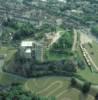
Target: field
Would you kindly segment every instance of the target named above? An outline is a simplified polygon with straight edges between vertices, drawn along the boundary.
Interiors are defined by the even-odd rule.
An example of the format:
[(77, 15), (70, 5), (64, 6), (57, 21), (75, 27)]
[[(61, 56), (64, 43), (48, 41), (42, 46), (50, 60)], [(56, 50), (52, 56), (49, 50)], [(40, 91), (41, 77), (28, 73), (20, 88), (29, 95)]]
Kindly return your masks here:
[(64, 57), (67, 55), (62, 54), (58, 54), (50, 52), (48, 50), (46, 51), (47, 61), (59, 61), (63, 59), (67, 59)]
[(0, 55), (5, 55), (6, 56), (5, 61), (10, 61), (13, 57), (17, 50), (10, 47), (0, 47)]
[(98, 84), (98, 73), (91, 72), (91, 71), (88, 67), (87, 65), (86, 68), (83, 70), (78, 69), (78, 73), (77, 71), (78, 75), (79, 75), (84, 79), (87, 81), (92, 82), (90, 83)]
[(91, 48), (90, 45), (86, 44), (85, 46), (90, 55), (97, 66), (98, 66), (98, 43), (94, 42), (93, 41), (92, 46)]
[(14, 83), (12, 82), (16, 82), (17, 84), (17, 82), (24, 83), (26, 80), (27, 79), (14, 75), (8, 73), (0, 72), (0, 85), (4, 85)]
[[(78, 43), (77, 51), (79, 55), (79, 56), (85, 63), (85, 69), (84, 70), (78, 69), (77, 75), (78, 74), (79, 75), (84, 79), (92, 83), (97, 84), (98, 84), (98, 73), (92, 72), (91, 71), (86, 62), (84, 59), (83, 55), (79, 46), (79, 45)], [(96, 42), (92, 42), (93, 44), (92, 45), (92, 49), (89, 44), (85, 44), (85, 47), (91, 56), (92, 58), (94, 58), (95, 63), (98, 64), (98, 60), (97, 62), (98, 56), (98, 50), (97, 52), (98, 48), (98, 44)], [(94, 55), (91, 55), (91, 52), (94, 52)], [(94, 57), (92, 57), (92, 56), (93, 56)]]
[[(91, 82), (95, 84), (98, 84), (98, 72), (91, 72), (91, 71), (87, 65), (85, 70), (78, 70), (78, 74), (83, 78), (86, 80)], [(98, 43), (94, 42), (92, 42), (91, 46), (90, 44), (86, 44), (84, 45), (90, 55), (92, 59), (96, 65), (97, 67), (98, 65)], [(95, 70), (93, 66), (91, 67)], [(79, 52), (80, 54), (82, 53), (80, 52)]]
[[(93, 97), (89, 95), (86, 97), (84, 97), (82, 93), (78, 90), (74, 88), (70, 87), (70, 83), (69, 79), (68, 79), (64, 77), (45, 77), (43, 78), (33, 79), (29, 79), (25, 84), (24, 86), (26, 90), (31, 91), (31, 92), (41, 96), (51, 97), (55, 97), (56, 99), (57, 100), (94, 100), (94, 99)], [(50, 98), (49, 100), (51, 100)]]

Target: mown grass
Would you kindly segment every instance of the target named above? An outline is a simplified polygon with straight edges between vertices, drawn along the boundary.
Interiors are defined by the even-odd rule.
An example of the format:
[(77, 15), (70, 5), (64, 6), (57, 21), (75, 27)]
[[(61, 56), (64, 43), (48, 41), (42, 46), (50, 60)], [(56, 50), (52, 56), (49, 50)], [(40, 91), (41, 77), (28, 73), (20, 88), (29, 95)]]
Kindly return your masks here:
[(0, 72), (0, 84), (2, 85), (6, 85), (10, 84), (14, 82), (15, 84), (15, 82), (17, 83), (20, 82), (18, 83), (23, 83), (27, 80), (26, 79), (18, 76), (7, 73), (3, 72)]
[[(78, 90), (74, 88), (70, 87), (70, 82), (67, 78), (66, 80), (66, 77), (42, 77), (44, 78), (32, 79), (28, 80), (25, 84), (24, 86), (25, 90), (27, 90), (39, 95), (49, 97), (56, 97), (56, 100), (68, 100), (66, 99), (71, 100), (80, 100), (80, 95), (82, 95), (82, 93)], [(92, 96), (87, 96), (87, 99), (85, 100), (94, 100)]]
[[(77, 74), (81, 76), (81, 77), (87, 81), (92, 82), (90, 83), (98, 84), (98, 73), (92, 72), (91, 71), (84, 59), (83, 55), (80, 48), (79, 49), (79, 45), (77, 49), (79, 56), (82, 57), (80, 58), (84, 60), (85, 64), (85, 69), (84, 70), (78, 69)], [(94, 52), (94, 53), (95, 54), (90, 56), (95, 60), (94, 61), (98, 63), (97, 58), (98, 60), (98, 53), (97, 55), (98, 52), (96, 52), (98, 49), (98, 44), (94, 42), (93, 41), (92, 48), (87, 44), (85, 44), (85, 46), (89, 53)], [(93, 56), (94, 57), (92, 57), (92, 56)], [(92, 68), (93, 68), (93, 67), (92, 66)]]
[(94, 42), (90, 45), (92, 45), (92, 47), (89, 46), (89, 44), (86, 44), (85, 46), (90, 55), (97, 66), (98, 66), (98, 43)]
[(66, 59), (70, 56), (66, 55), (66, 53), (64, 54), (60, 54), (54, 53), (50, 51), (46, 51), (46, 57), (47, 59), (45, 60), (50, 61), (59, 61), (63, 59)]
[(84, 70), (78, 69), (77, 75), (78, 74), (79, 75), (84, 79), (89, 82), (93, 83), (94, 84), (98, 84), (98, 73), (92, 72), (91, 71), (87, 66)]
[(16, 49), (9, 47), (0, 47), (0, 55), (4, 55), (5, 56), (5, 60), (4, 58), (5, 62), (7, 62), (13, 59), (14, 56), (17, 51)]

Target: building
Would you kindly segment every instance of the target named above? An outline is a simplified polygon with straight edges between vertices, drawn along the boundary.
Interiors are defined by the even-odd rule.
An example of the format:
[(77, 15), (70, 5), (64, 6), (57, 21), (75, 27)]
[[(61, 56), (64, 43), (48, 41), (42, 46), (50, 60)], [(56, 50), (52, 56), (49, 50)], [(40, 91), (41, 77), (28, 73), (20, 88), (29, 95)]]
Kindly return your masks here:
[(35, 46), (35, 57), (36, 61), (40, 62), (44, 62), (44, 51), (45, 49), (43, 44), (38, 44), (36, 45)]
[(35, 61), (42, 62), (44, 62), (45, 57), (44, 59), (45, 55), (45, 49), (50, 47), (51, 46), (59, 39), (61, 35), (60, 36), (59, 32), (55, 33), (56, 32), (52, 32), (50, 33), (46, 33), (44, 38), (39, 41), (31, 41), (25, 40), (27, 41), (22, 41), (20, 45), (20, 55), (25, 58), (27, 59), (31, 59)]
[(35, 41), (22, 41), (20, 45), (20, 56), (21, 56), (27, 59), (31, 59), (39, 62), (43, 62), (44, 60), (44, 48), (43, 44), (38, 43)]
[(34, 42), (32, 41), (22, 41), (20, 45), (20, 56), (21, 56), (25, 58), (30, 59), (32, 58), (32, 52), (34, 49)]

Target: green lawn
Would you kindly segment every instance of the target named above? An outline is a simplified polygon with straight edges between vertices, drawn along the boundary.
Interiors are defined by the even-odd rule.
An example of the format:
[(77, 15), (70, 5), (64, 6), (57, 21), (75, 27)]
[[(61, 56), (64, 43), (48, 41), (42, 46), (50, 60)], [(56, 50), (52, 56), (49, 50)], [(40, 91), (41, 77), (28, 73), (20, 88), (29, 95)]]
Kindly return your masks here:
[(82, 70), (78, 69), (78, 73), (77, 71), (78, 75), (79, 75), (84, 79), (92, 83), (97, 84), (98, 84), (98, 73), (92, 72), (91, 71), (87, 66), (86, 69)]
[[(47, 61), (58, 61), (64, 59), (66, 59), (70, 57), (70, 54), (69, 53), (71, 53), (71, 48), (64, 49), (66, 50), (65, 53), (62, 54), (50, 51), (50, 49), (53, 47), (46, 49), (46, 53), (45, 51)], [(61, 36), (67, 33), (67, 31), (59, 27), (57, 27), (57, 31), (59, 32), (60, 30), (60, 32), (61, 37), (59, 38), (63, 37)], [(69, 51), (69, 52), (68, 54), (67, 51)], [(53, 45), (52, 44), (52, 46), (53, 46)], [(58, 49), (59, 51), (59, 48)]]
[[(41, 78), (35, 79), (30, 79), (26, 82), (24, 86), (25, 88), (25, 90), (31, 91), (31, 92), (42, 96), (51, 97), (55, 97), (56, 99), (57, 100), (81, 100), (80, 97), (80, 96), (83, 97), (82, 93), (78, 90), (74, 88), (71, 88), (69, 84), (70, 84), (70, 83), (69, 79), (66, 79), (66, 77), (45, 77)], [(94, 100), (94, 99), (93, 97), (89, 95), (85, 100)], [(51, 100), (50, 98), (49, 100)]]
[(10, 74), (2, 72), (0, 72), (0, 84), (4, 85), (5, 83), (5, 85), (15, 82), (19, 82), (23, 83), (27, 80), (26, 79), (21, 77)]
[(60, 60), (68, 58), (69, 57), (65, 55), (67, 54), (58, 54), (47, 51), (46, 50), (47, 61), (60, 61)]
[[(92, 49), (87, 43), (85, 46), (90, 55), (97, 66), (98, 66), (98, 43), (94, 42), (92, 44)], [(92, 55), (92, 53), (93, 53), (93, 54)]]
[[(78, 70), (77, 74), (79, 75), (84, 79), (95, 84), (98, 84), (98, 73), (92, 72), (91, 71), (89, 67), (88, 66), (85, 61), (82, 53), (79, 47), (77, 49), (80, 57), (82, 58), (80, 59), (83, 59), (85, 63), (85, 67), (87, 67), (83, 70), (79, 69)], [(92, 46), (94, 47), (92, 48), (87, 44), (85, 44), (85, 46), (89, 53), (94, 52), (94, 55), (91, 55), (91, 56), (94, 60), (97, 65), (98, 63), (97, 59), (98, 61), (98, 51), (97, 53), (98, 48), (98, 44), (94, 42), (93, 42)]]
[(9, 60), (13, 59), (14, 55), (15, 54), (17, 50), (13, 48), (9, 47), (0, 47), (0, 54), (2, 54), (6, 56), (5, 59), (6, 62), (11, 61)]

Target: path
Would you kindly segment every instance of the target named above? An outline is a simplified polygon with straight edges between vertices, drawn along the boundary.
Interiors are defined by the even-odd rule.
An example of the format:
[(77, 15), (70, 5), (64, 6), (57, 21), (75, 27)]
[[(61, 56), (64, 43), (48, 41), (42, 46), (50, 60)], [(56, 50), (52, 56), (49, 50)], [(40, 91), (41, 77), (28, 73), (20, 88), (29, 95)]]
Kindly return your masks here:
[[(63, 84), (61, 81), (57, 81), (52, 83), (49, 85), (49, 86), (42, 90), (36, 93), (38, 93), (39, 94), (45, 92), (50, 88), (57, 84), (58, 84), (58, 87), (56, 88), (60, 88), (64, 85)], [(50, 94), (51, 94), (51, 93), (50, 92)], [(49, 94), (48, 93), (48, 95), (49, 95)]]
[[(36, 92), (36, 94), (42, 94), (48, 92), (47, 95), (45, 96), (50, 97), (51, 95), (60, 90), (59, 89), (61, 89), (63, 87), (64, 83), (62, 81), (59, 81), (59, 80), (58, 81), (55, 81), (49, 84), (48, 86), (45, 87), (42, 89)], [(58, 98), (62, 97), (63, 94), (64, 94), (70, 90), (66, 89), (66, 90), (62, 90), (61, 92), (56, 95), (57, 100), (58, 100)], [(35, 86), (39, 87), (39, 84), (37, 82), (36, 79), (33, 79), (33, 81)], [(29, 88), (29, 85), (28, 82), (27, 83), (25, 83), (25, 87), (28, 91), (30, 88)], [(66, 100), (72, 100), (70, 98), (66, 98)], [(54, 86), (57, 85), (57, 87), (56, 88), (53, 88)], [(52, 89), (51, 91), (48, 90)], [(64, 98), (62, 99), (63, 100)], [(47, 82), (46, 82), (47, 83)], [(37, 85), (38, 85), (38, 86)], [(48, 91), (49, 91), (49, 92)]]
[(88, 56), (90, 61), (97, 71), (98, 71), (98, 67), (93, 60), (87, 50), (86, 51), (86, 52)]
[(61, 34), (60, 33), (64, 31), (59, 31), (55, 34), (57, 35), (52, 39), (54, 40), (50, 43), (49, 47), (59, 40), (59, 39), (61, 36)]
[[(80, 41), (81, 45), (88, 43), (92, 43), (93, 42), (93, 38), (92, 40), (91, 36), (87, 35), (86, 33), (82, 33), (82, 31), (80, 31)], [(86, 48), (85, 47), (85, 51), (88, 57), (88, 58), (93, 66), (94, 66), (97, 71), (98, 71), (98, 67), (97, 66), (88, 52)]]
[(4, 64), (4, 59), (0, 59), (0, 72), (2, 72), (2, 68)]
[(56, 96), (58, 98), (70, 90), (66, 90), (64, 91), (63, 91)]
[(77, 30), (73, 29), (74, 33), (73, 31), (74, 35), (74, 39), (72, 49), (72, 51), (75, 51), (77, 42), (78, 35)]

